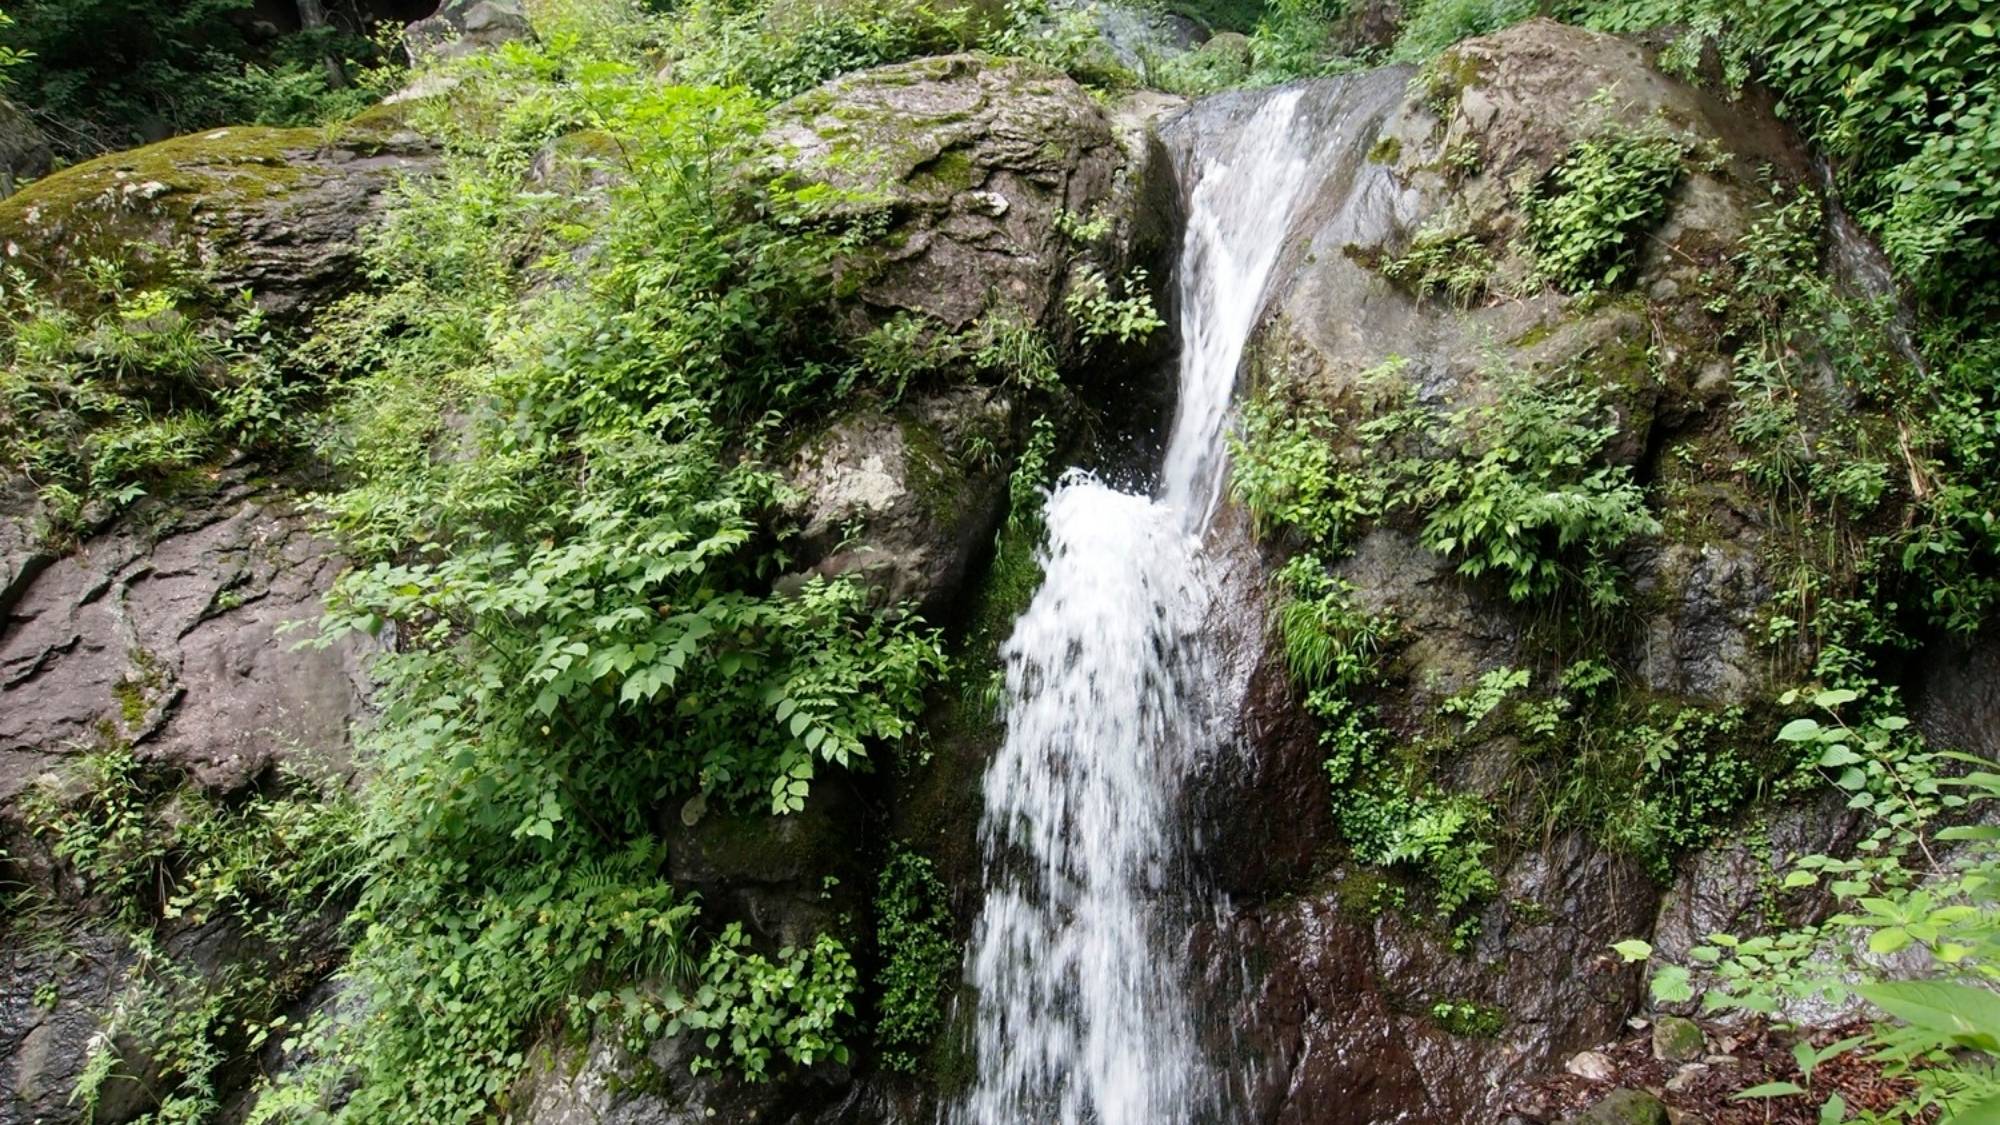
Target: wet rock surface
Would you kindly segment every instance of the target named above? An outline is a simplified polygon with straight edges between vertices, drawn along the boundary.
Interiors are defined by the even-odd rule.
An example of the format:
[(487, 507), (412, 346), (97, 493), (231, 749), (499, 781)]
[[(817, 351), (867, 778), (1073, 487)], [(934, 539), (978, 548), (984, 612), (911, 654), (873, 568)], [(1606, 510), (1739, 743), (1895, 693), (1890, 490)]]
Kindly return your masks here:
[[(1148, 129), (1121, 126), (1067, 76), (1032, 63), (956, 54), (849, 74), (774, 110), (772, 136), (782, 146), (785, 171), (843, 193), (831, 212), (852, 221), (886, 223), (885, 250), (858, 255), (848, 265), (864, 325), (899, 312), (922, 313), (949, 330), (965, 329), (989, 311), (1060, 331), (1060, 299), (1086, 266), (1120, 272), (1129, 264), (1160, 265), (1173, 237), (1173, 215), (1158, 212), (1174, 198), (1172, 174)], [(1058, 220), (1107, 215), (1112, 228), (1093, 246), (1080, 246)]]
[[(1338, 150), (1320, 155), (1321, 187), (1294, 220), (1295, 239), (1277, 269), (1246, 359), (1244, 394), (1279, 381), (1315, 402), (1353, 409), (1365, 373), (1396, 360), (1424, 403), (1445, 410), (1493, 401), (1499, 368), (1579, 376), (1601, 390), (1618, 426), (1606, 456), (1648, 480), (1678, 444), (1715, 459), (1728, 379), (1716, 375), (1718, 324), (1696, 296), (1769, 198), (1765, 169), (1803, 176), (1801, 152), (1763, 104), (1728, 104), (1657, 72), (1643, 48), (1616, 38), (1537, 20), (1454, 48), (1424, 80), (1396, 68), (1303, 87), (1301, 110), (1338, 123)], [(1678, 947), (1751, 911), (1770, 858), (1731, 843), (1689, 857), (1669, 887), (1577, 826), (1534, 833), (1495, 863), (1500, 886), (1469, 945), (1379, 905), (1364, 874), (1326, 863), (1339, 838), (1308, 785), (1324, 786), (1323, 749), (1270, 652), (1248, 686), (1242, 732), (1249, 768), (1217, 771), (1200, 803), (1221, 811), (1204, 831), (1222, 886), (1238, 899), (1237, 938), (1252, 985), (1243, 1006), (1217, 1018), (1261, 1064), (1249, 1102), (1254, 1120), (1482, 1120), (1496, 1118), (1517, 1075), (1558, 1071), (1574, 1054), (1616, 1037), (1643, 998), (1641, 974), (1608, 951), (1618, 939), (1642, 935)], [(1773, 592), (1758, 514), (1727, 489), (1695, 481), (1675, 495), (1675, 523), (1621, 561), (1633, 581), (1633, 622), (1612, 640), (1612, 658), (1658, 697), (1710, 709), (1760, 698), (1784, 669), (1755, 631)], [(1438, 703), (1494, 669), (1536, 664), (1535, 625), (1490, 585), (1466, 578), (1418, 545), (1412, 529), (1391, 525), (1370, 529), (1335, 567), (1363, 609), (1394, 614), (1407, 640), (1392, 653), (1390, 687), (1373, 699), (1390, 731), (1411, 738), (1434, 722)], [(1623, 295), (1585, 302), (1532, 279), (1519, 196), (1582, 139), (1616, 129), (1666, 129), (1703, 156), (1684, 171)], [(1380, 268), (1432, 223), (1460, 222), (1494, 258), (1487, 290), (1462, 303), (1389, 280)], [(1445, 769), (1452, 789), (1479, 795), (1509, 824), (1528, 815), (1507, 779), (1517, 748), (1505, 735), (1456, 749)], [(1836, 846), (1854, 823), (1839, 811), (1807, 806), (1772, 813), (1770, 840), (1793, 854)], [(1232, 131), (1272, 95), (1240, 92), (1205, 100), (1166, 131), (1172, 146)], [(1477, 1031), (1438, 1012), (1479, 1014)]]
[(9, 604), (0, 627), (0, 802), (11, 802), (33, 779), (83, 751), (114, 744), (132, 746), (137, 757), (224, 793), (242, 788), (288, 755), (313, 756), (337, 768), (345, 761), (351, 725), (365, 714), (364, 647), (351, 638), (326, 649), (300, 648), (321, 611), (321, 596), (344, 565), (327, 542), (310, 533), (282, 490), (235, 468), (224, 471), (213, 492), (144, 503), (133, 514), (63, 555), (9, 555), (15, 571), (41, 566)]

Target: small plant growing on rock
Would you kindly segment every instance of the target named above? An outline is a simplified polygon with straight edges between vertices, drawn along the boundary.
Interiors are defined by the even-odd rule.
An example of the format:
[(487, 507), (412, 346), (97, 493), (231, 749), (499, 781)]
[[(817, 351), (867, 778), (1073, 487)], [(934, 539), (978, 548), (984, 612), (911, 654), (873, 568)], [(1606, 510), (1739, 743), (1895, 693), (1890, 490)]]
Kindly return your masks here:
[(1468, 306), (1485, 293), (1494, 270), (1494, 260), (1477, 236), (1465, 228), (1462, 219), (1449, 213), (1436, 217), (1418, 230), (1403, 253), (1383, 260), (1379, 268), (1385, 277), (1422, 298), (1440, 294), (1461, 307)]
[(1079, 336), (1086, 346), (1112, 339), (1121, 345), (1142, 341), (1164, 326), (1147, 288), (1148, 275), (1144, 269), (1136, 267), (1126, 273), (1115, 286), (1098, 270), (1085, 270), (1077, 283), (1064, 298), (1065, 309), (1076, 322)]
[(1681, 175), (1682, 143), (1668, 136), (1620, 130), (1606, 132), (1576, 143), (1523, 199), (1527, 237), (1543, 273), (1562, 289), (1579, 294), (1609, 288), (1629, 278), (1638, 266), (1642, 237), (1665, 213), (1670, 193)]

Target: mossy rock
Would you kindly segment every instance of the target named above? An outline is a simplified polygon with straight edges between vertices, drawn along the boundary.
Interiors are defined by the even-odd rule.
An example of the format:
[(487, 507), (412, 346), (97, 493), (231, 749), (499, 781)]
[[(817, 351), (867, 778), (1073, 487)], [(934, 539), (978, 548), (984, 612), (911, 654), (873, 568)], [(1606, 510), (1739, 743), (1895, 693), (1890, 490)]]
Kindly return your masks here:
[(177, 285), (194, 288), (199, 299), (223, 299), (247, 288), (267, 310), (280, 315), (303, 314), (351, 287), (359, 274), (360, 230), (376, 214), (379, 198), (398, 176), (426, 165), (429, 147), (406, 127), (400, 113), (384, 110), (331, 135), (320, 130), (238, 126), (213, 130), (101, 157), (49, 176), (0, 203), (0, 250), (8, 261), (42, 283), (57, 299), (82, 304), (98, 296), (82, 275), (94, 259), (120, 262), (127, 286)]

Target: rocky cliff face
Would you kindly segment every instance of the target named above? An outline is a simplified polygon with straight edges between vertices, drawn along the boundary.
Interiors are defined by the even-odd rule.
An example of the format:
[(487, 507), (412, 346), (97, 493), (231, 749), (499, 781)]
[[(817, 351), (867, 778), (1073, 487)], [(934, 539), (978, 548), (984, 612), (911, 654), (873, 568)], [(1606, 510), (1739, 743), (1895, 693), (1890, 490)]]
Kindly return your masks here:
[[(1782, 581), (1765, 512), (1729, 485), (1731, 374), (1719, 312), (1735, 253), (1780, 179), (1811, 180), (1804, 154), (1757, 100), (1731, 103), (1663, 75), (1634, 43), (1538, 21), (1456, 48), (1423, 74), (1395, 68), (1308, 87), (1307, 103), (1353, 114), (1357, 152), (1310, 200), (1250, 348), (1245, 393), (1277, 384), (1360, 425), (1371, 418), (1363, 376), (1395, 357), (1424, 401), (1449, 409), (1495, 400), (1500, 369), (1580, 377), (1602, 392), (1617, 420), (1609, 459), (1675, 492), (1675, 521), (1622, 557), (1636, 596), (1608, 643), (1650, 697), (1703, 709), (1762, 705), (1801, 658), (1756, 636)], [(1260, 621), (1279, 545), (1252, 546), (1244, 514), (1231, 513), (1220, 536), (1236, 573), (1225, 631), (1241, 638), (1244, 755), (1204, 781), (1201, 836), (1231, 912), (1192, 940), (1216, 965), (1207, 999), (1218, 1047), (1245, 1061), (1245, 1116), (1282, 1123), (1493, 1120), (1512, 1080), (1614, 1036), (1640, 1001), (1639, 973), (1606, 955), (1612, 940), (1645, 934), (1670, 951), (1759, 908), (1766, 851), (1839, 848), (1855, 830), (1841, 810), (1807, 802), (1770, 811), (1761, 847), (1723, 837), (1687, 856), (1668, 879), (1573, 823), (1520, 834), (1495, 863), (1498, 884), (1461, 949), (1438, 927), (1372, 907), (1370, 875), (1341, 858), (1321, 740)], [(234, 459), (63, 543), (43, 533), (29, 482), (0, 487), (0, 832), (6, 875), (68, 911), (60, 955), (20, 921), (0, 932), (0, 1124), (77, 1120), (67, 1096), (103, 1017), (146, 966), (79, 881), (29, 830), (22, 808), (32, 790), (63, 796), (65, 771), (87, 750), (129, 749), (155, 798), (181, 785), (239, 800), (305, 760), (344, 772), (354, 729), (368, 720), (367, 643), (301, 649), (287, 626), (313, 620), (342, 560), (302, 514), (296, 468)], [(910, 319), (925, 346), (1021, 324), (1053, 341), (1068, 378), (1047, 396), (1064, 448), (1118, 449), (1159, 419), (1158, 370), (1172, 345), (1092, 351), (1064, 305), (1078, 287), (1143, 270), (1162, 309), (1182, 212), (1170, 151), (1227, 130), (1267, 94), (1224, 94), (1188, 108), (1157, 94), (1104, 103), (1047, 67), (968, 53), (854, 73), (777, 107), (769, 124), (782, 158), (754, 173), (825, 186), (836, 201), (827, 217), (878, 235), (848, 258), (826, 329), (856, 340)], [(424, 174), (436, 153), (390, 108), (333, 133), (233, 127), (101, 159), (46, 177), (0, 204), (0, 252), (60, 295), (90, 257), (121, 254), (140, 278), (193, 268), (216, 300), (246, 289), (277, 319), (301, 325), (360, 284), (358, 241), (399, 177)], [(1030, 431), (1020, 384), (916, 385), (896, 404), (860, 398), (790, 444), (786, 519), (800, 531), (794, 574), (860, 575), (880, 596), (990, 645), (1007, 622), (990, 550)], [(690, 811), (669, 844), (671, 877), (769, 946), (800, 941), (864, 906), (852, 841), (892, 830), (939, 856), (961, 924), (970, 913), (978, 781), (996, 734), (971, 705), (939, 698), (935, 758), (897, 777), (822, 783), (807, 812), (780, 823)], [(580, 1046), (553, 1036), (509, 1102), (535, 1123), (930, 1120), (953, 1075), (913, 1083), (830, 1063), (768, 1086), (687, 1077), (688, 1045), (663, 1039), (637, 1057), (604, 1036)], [(1542, 641), (1534, 616), (1420, 547), (1411, 526), (1372, 527), (1337, 568), (1363, 605), (1406, 623), (1381, 711), (1394, 732), (1420, 734), (1442, 702), (1496, 669), (1533, 664)], [(1576, 296), (1534, 279), (1520, 200), (1582, 143), (1609, 130), (1652, 130), (1688, 158), (1616, 291)], [(338, 954), (337, 905), (283, 951), (215, 922), (163, 927), (163, 944), (208, 975), (270, 963), (302, 1009), (318, 1005)], [(1923, 721), (1956, 744), (1991, 751), (1997, 673), (1987, 652), (1940, 659), (1919, 699)], [(1512, 785), (1519, 740), (1502, 734), (1456, 748), (1451, 782), (1525, 824), (1535, 811)], [(459, 12), (459, 31), (511, 37), (519, 16), (491, 2)], [(1468, 281), (1396, 265), (1437, 245), (1480, 266)], [(97, 1108), (98, 1121), (126, 1120), (150, 1107), (143, 1082), (130, 1082)], [(1439, 1019), (1441, 1002), (1497, 1016), (1474, 1032)], [(134, 1045), (125, 1065), (142, 1077), (156, 1064)]]
[[(1340, 418), (1329, 440), (1360, 457), (1360, 429), (1385, 411), (1369, 382), (1390, 364), (1428, 407), (1448, 411), (1498, 401), (1508, 372), (1583, 381), (1616, 419), (1605, 455), (1673, 498), (1665, 527), (1623, 554), (1634, 597), (1606, 640), (1654, 704), (1711, 710), (1766, 705), (1801, 667), (1802, 651), (1771, 645), (1762, 633), (1788, 561), (1781, 527), (1730, 482), (1740, 451), (1727, 426), (1734, 394), (1724, 314), (1744, 237), (1773, 207), (1774, 184), (1815, 182), (1802, 150), (1755, 97), (1731, 103), (1658, 72), (1644, 47), (1540, 20), (1458, 46), (1422, 71), (1384, 71), (1308, 89), (1326, 107), (1377, 104), (1347, 142), (1372, 153), (1367, 167), (1324, 183), (1276, 280), (1247, 362), (1245, 396), (1270, 387)], [(1721, 843), (1685, 860), (1666, 882), (1587, 824), (1544, 823), (1519, 732), (1484, 733), (1458, 742), (1438, 768), (1519, 835), (1494, 858), (1498, 887), (1465, 941), (1372, 904), (1381, 888), (1363, 868), (1325, 860), (1339, 845), (1328, 801), (1310, 790), (1328, 750), (1300, 709), (1273, 636), (1253, 639), (1242, 736), (1256, 747), (1248, 771), (1223, 770), (1205, 796), (1220, 881), (1235, 897), (1235, 921), (1201, 942), (1244, 949), (1250, 986), (1223, 1020), (1251, 1056), (1249, 1114), (1255, 1120), (1337, 1122), (1493, 1120), (1501, 1114), (1517, 1076), (1555, 1069), (1572, 1053), (1615, 1036), (1642, 1001), (1639, 972), (1608, 954), (1611, 942), (1637, 935), (1678, 951), (1769, 906), (1758, 886), (1778, 857), (1852, 846), (1856, 820), (1833, 800), (1745, 812), (1734, 824), (1761, 844)], [(1366, 531), (1334, 569), (1361, 606), (1402, 623), (1386, 685), (1373, 700), (1394, 735), (1413, 742), (1438, 729), (1440, 706), (1496, 670), (1535, 667), (1552, 648), (1547, 622), (1419, 544), (1416, 526), (1386, 521)], [(1610, 134), (1659, 136), (1696, 158), (1677, 176), (1619, 285), (1579, 297), (1535, 277), (1524, 201), (1580, 144)], [(1184, 147), (1230, 127), (1266, 94), (1231, 94), (1204, 100), (1167, 135)], [(1449, 244), (1439, 269), (1476, 262), (1466, 287), (1411, 270), (1413, 254)], [(1450, 1011), (1491, 1017), (1474, 1030)], [(1258, 613), (1255, 593), (1232, 614)]]

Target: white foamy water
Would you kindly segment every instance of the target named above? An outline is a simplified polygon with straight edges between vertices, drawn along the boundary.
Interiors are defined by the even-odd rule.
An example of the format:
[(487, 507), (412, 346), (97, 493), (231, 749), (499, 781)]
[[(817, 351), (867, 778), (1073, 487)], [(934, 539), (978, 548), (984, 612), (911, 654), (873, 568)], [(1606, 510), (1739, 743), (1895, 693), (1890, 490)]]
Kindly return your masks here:
[(1223, 1086), (1201, 1050), (1186, 992), (1188, 926), (1214, 904), (1183, 863), (1182, 785), (1195, 763), (1215, 747), (1212, 653), (1203, 628), (1211, 594), (1199, 543), (1220, 498), (1226, 454), (1223, 433), (1241, 358), (1293, 214), (1314, 177), (1313, 128), (1299, 120), (1300, 94), (1271, 95), (1237, 130), (1197, 154), (1180, 270), (1182, 356), (1178, 407), (1157, 497), (1121, 492), (1084, 473), (1067, 474), (1048, 501), (1044, 583), (1002, 650), (1007, 669), (1006, 738), (985, 776), (982, 834), (988, 891), (967, 963), (976, 994), (977, 1083), (951, 1116), (965, 1125), (1061, 1122), (1100, 1125), (1158, 1125), (1220, 1117)]

